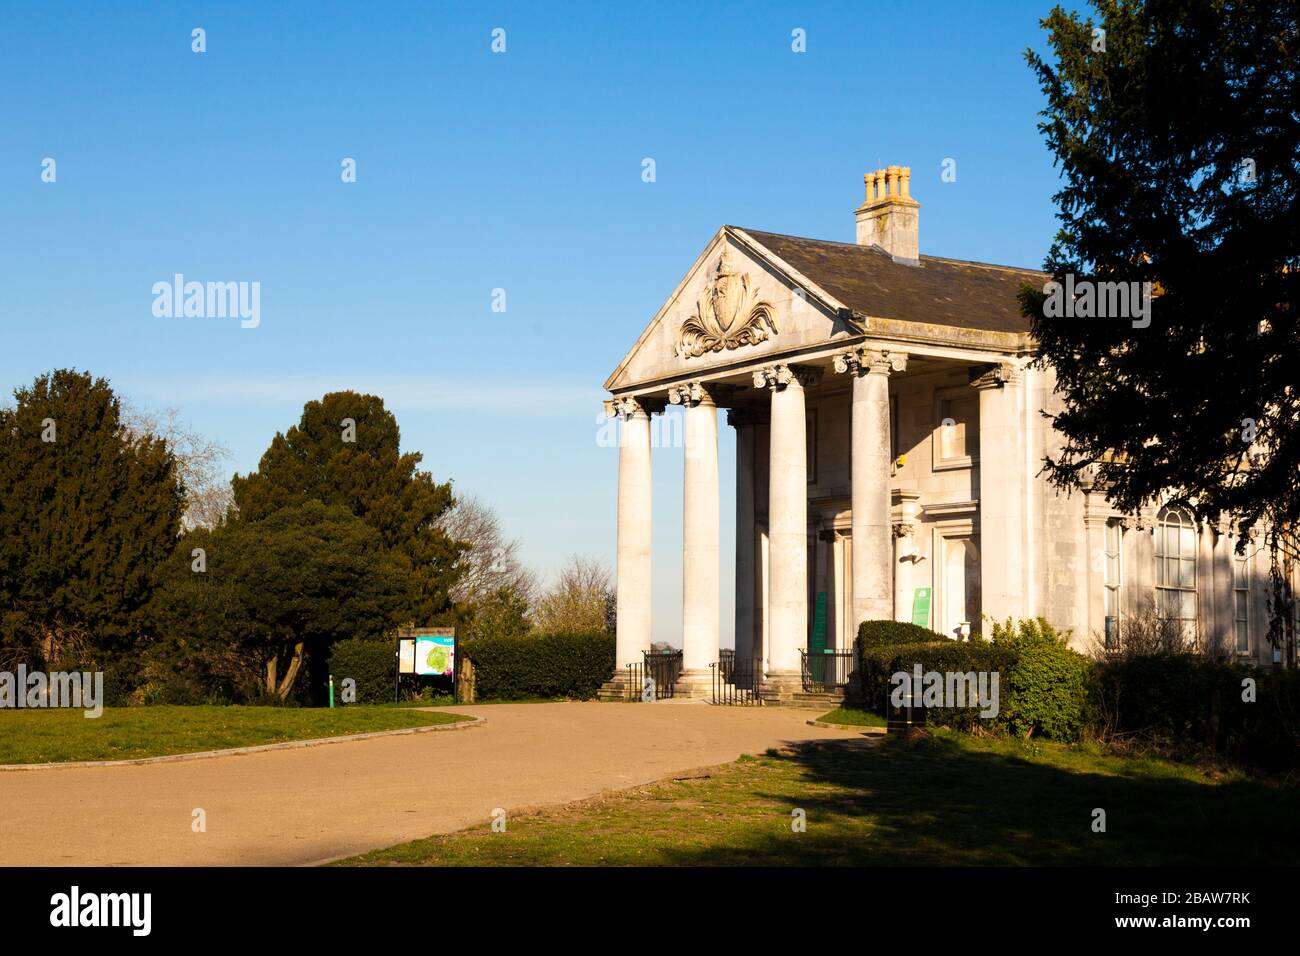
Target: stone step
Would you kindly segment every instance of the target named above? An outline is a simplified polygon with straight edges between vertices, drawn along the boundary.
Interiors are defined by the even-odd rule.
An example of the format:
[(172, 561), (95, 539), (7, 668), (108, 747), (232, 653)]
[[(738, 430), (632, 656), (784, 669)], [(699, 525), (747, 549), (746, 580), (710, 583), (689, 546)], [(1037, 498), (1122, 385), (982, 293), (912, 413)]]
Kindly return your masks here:
[(602, 685), (598, 690), (597, 699), (603, 702), (623, 702), (628, 700), (628, 686), (625, 680), (611, 680)]

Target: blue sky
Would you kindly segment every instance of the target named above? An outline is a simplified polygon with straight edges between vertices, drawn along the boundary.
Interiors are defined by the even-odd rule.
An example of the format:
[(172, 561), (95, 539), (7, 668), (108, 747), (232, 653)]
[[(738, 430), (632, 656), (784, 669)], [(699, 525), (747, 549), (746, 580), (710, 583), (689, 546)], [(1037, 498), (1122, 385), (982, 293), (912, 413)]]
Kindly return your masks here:
[[(1043, 2), (628, 4), (226, 3), (7, 3), (0, 43), (0, 281), (0, 393), (58, 366), (92, 370), (144, 408), (177, 407), (188, 422), (232, 449), (231, 471), (252, 470), (272, 437), (296, 422), (304, 402), (339, 387), (380, 393), (432, 474), (493, 504), (530, 565), (547, 575), (578, 551), (613, 562), (617, 450), (598, 447), (600, 386), (721, 223), (851, 242), (863, 172), (886, 163), (912, 166), (923, 253), (1037, 267), (1053, 235), (1056, 174), (1034, 125), (1041, 99), (1021, 52), (1042, 46)], [(655, 460), (655, 638), (680, 643), (681, 449), (661, 449)], [(262, 323), (154, 317), (152, 286), (178, 272), (195, 281), (260, 281)], [(730, 644), (733, 440), (722, 427), (724, 577), (723, 644)], [(357, 183), (340, 181), (343, 158), (356, 159)], [(944, 158), (957, 160), (957, 182), (939, 181)], [(206, 29), (207, 53), (191, 52), (193, 28)], [(491, 52), (492, 29), (506, 30), (506, 53)], [(807, 53), (791, 51), (793, 29), (806, 30)], [(57, 181), (40, 181), (44, 158), (57, 161)], [(495, 288), (506, 289), (506, 312), (491, 311)], [(645, 157), (656, 160), (656, 182), (640, 178)]]

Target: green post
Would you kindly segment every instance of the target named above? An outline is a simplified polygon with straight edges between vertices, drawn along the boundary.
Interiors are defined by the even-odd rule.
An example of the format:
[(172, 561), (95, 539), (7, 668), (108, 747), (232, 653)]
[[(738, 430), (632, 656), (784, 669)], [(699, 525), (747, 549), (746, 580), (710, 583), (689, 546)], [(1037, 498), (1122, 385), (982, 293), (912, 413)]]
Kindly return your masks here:
[(335, 706), (334, 701), (334, 687), (332, 673), (329, 677), (329, 706), (332, 710)]

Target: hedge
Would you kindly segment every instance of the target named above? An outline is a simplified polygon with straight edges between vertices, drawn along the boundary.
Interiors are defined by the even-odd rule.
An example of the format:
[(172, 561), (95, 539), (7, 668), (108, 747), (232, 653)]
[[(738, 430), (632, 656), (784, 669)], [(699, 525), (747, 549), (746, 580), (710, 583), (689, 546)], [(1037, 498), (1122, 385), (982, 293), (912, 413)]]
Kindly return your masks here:
[(393, 699), (396, 662), (395, 657), (395, 644), (390, 640), (380, 640), (354, 638), (336, 642), (332, 647), (329, 662), (329, 673), (334, 679), (336, 699), (341, 702), (342, 682), (349, 678), (356, 680), (356, 702), (366, 704), (385, 703)]
[[(1085, 731), (1091, 711), (1090, 661), (1066, 647), (1066, 637), (1057, 634), (1045, 620), (1034, 619), (993, 625), (993, 640), (954, 641), (913, 625), (890, 622), (864, 622), (859, 631), (860, 680), (864, 698), (877, 713), (886, 714), (892, 674), (902, 671), (911, 672), (918, 662), (924, 671), (998, 673), (999, 714), (992, 719), (978, 717), (979, 708), (927, 708), (926, 721), (966, 729), (979, 725), (1026, 736), (1037, 733), (1055, 740), (1074, 741)], [(893, 633), (902, 639), (895, 643), (879, 643)]]
[[(912, 673), (915, 665), (920, 664), (923, 671), (954, 672), (999, 672), (999, 697), (1003, 707), (1006, 700), (1005, 675), (1014, 661), (1014, 655), (1007, 649), (985, 642), (961, 642), (942, 638), (938, 641), (888, 646), (863, 646), (860, 650), (860, 676), (863, 695), (869, 708), (882, 715), (888, 715), (889, 696), (893, 688), (890, 677), (899, 671)], [(967, 730), (981, 722), (986, 725), (990, 722), (978, 716), (979, 707), (926, 709), (926, 722)]]
[(611, 678), (615, 669), (615, 640), (613, 635), (601, 632), (517, 637), (478, 638), (461, 645), (461, 653), (473, 660), (476, 696), (480, 699), (564, 698), (588, 699), (595, 697), (600, 686)]
[[(1238, 664), (1220, 663), (1190, 654), (1140, 656), (1109, 661), (1097, 666), (1093, 696), (1100, 732), (1145, 738), (1188, 749), (1206, 748), (1275, 771), (1300, 767), (1300, 670), (1266, 670)], [(1254, 681), (1254, 701), (1244, 700), (1246, 680)]]
[(858, 629), (857, 640), (859, 646), (893, 646), (906, 644), (927, 643), (949, 640), (946, 636), (908, 622), (901, 622), (889, 620), (862, 621)]

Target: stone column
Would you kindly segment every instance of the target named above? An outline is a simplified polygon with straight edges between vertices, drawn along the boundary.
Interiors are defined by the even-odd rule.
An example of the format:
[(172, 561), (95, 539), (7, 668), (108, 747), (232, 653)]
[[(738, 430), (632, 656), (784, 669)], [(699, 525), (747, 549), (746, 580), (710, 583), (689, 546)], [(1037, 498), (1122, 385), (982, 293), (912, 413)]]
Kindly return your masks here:
[(683, 670), (678, 689), (692, 695), (711, 689), (710, 665), (719, 659), (720, 605), (720, 497), (718, 459), (717, 406), (707, 387), (697, 382), (670, 388), (669, 401), (684, 407), (683, 567)]
[[(1235, 553), (1234, 549), (1237, 542), (1236, 534), (1230, 536), (1222, 521), (1215, 527), (1215, 544), (1213, 551), (1217, 557), (1214, 581), (1215, 597), (1215, 619), (1223, 633), (1230, 633), (1232, 644), (1235, 648), (1235, 589), (1233, 573)], [(1251, 625), (1251, 639), (1258, 648), (1256, 638), (1259, 632), (1254, 629), (1254, 621)], [(1251, 598), (1253, 604), (1257, 603), (1256, 595), (1252, 593)]]
[(906, 354), (856, 348), (835, 357), (835, 370), (853, 375), (851, 415), (851, 476), (853, 607), (851, 623), (854, 634), (863, 620), (890, 620), (894, 613), (892, 570), (893, 560), (889, 483), (891, 459), (891, 439), (888, 379), (891, 371), (903, 371), (906, 366)]
[(757, 537), (755, 501), (756, 430), (754, 413), (751, 409), (733, 408), (728, 411), (728, 422), (736, 431), (735, 608), (735, 629), (734, 646), (737, 659), (749, 659), (754, 656), (756, 623), (758, 619), (756, 612), (757, 552)]
[(981, 612), (997, 622), (1025, 616), (1023, 566), (1024, 540), (1023, 506), (1026, 469), (1023, 446), (1022, 375), (1018, 367), (1008, 362), (972, 373), (971, 385), (979, 390), (979, 498), (981, 574)]
[(894, 577), (894, 595), (893, 620), (905, 622), (911, 622), (911, 604), (914, 586), (914, 577), (913, 573), (915, 548), (914, 537), (914, 525), (900, 520), (892, 525), (894, 549), (893, 561)]
[(828, 592), (828, 606), (832, 612), (834, 625), (832, 633), (833, 640), (829, 642), (838, 650), (850, 650), (853, 646), (853, 635), (850, 629), (849, 620), (851, 609), (846, 606), (845, 569), (844, 553), (845, 538), (839, 530), (831, 530), (831, 582)]
[(893, 619), (902, 622), (911, 622), (915, 582), (915, 565), (921, 560), (915, 538), (917, 523), (919, 519), (919, 492), (899, 489), (891, 493), (896, 504), (895, 519), (892, 524), (892, 535), (894, 544), (893, 565), (894, 582), (893, 597)]
[(1228, 619), (1233, 615), (1225, 614), (1226, 609), (1220, 597), (1224, 577), (1220, 571), (1221, 539), (1222, 535), (1217, 521), (1206, 521), (1204, 533), (1206, 537), (1205, 584), (1197, 586), (1206, 594), (1204, 611), (1211, 629), (1220, 631), (1226, 634), (1232, 631), (1230, 639), (1235, 647), (1235, 628)]
[(1216, 648), (1235, 654), (1235, 627), (1232, 635), (1217, 626), (1214, 613), (1215, 597), (1215, 586), (1213, 562), (1213, 535), (1208, 522), (1197, 519), (1196, 524), (1196, 564), (1197, 616), (1198, 638), (1202, 649)]
[(770, 619), (769, 594), (770, 543), (766, 527), (759, 528), (757, 559), (758, 563), (756, 579), (757, 611), (759, 618), (752, 650), (752, 660), (762, 662), (753, 666), (765, 673), (767, 668), (767, 651), (770, 643), (768, 638)]
[(625, 664), (642, 662), (642, 652), (649, 649), (651, 641), (651, 590), (652, 490), (650, 416), (643, 404), (633, 398), (618, 398), (609, 403), (611, 412), (620, 418), (620, 445), (617, 526), (616, 589), (617, 622), (616, 627), (616, 679), (625, 673)]
[(1106, 518), (1099, 515), (1086, 513), (1083, 520), (1086, 545), (1087, 563), (1084, 574), (1079, 576), (1087, 588), (1081, 604), (1081, 614), (1087, 625), (1087, 637), (1104, 645), (1106, 634), (1105, 584), (1108, 561), (1105, 548)]
[(816, 373), (781, 364), (755, 371), (754, 386), (771, 390), (770, 418), (768, 623), (767, 630), (767, 684), (782, 697), (800, 689), (800, 648), (806, 647), (808, 632), (808, 529), (806, 426), (804, 388), (816, 380)]
[(1156, 517), (1154, 513), (1139, 513), (1130, 520), (1133, 532), (1134, 595), (1128, 606), (1129, 610), (1140, 615), (1153, 615), (1157, 613), (1155, 590), (1154, 529), (1156, 525)]
[(1094, 642), (1105, 645), (1105, 584), (1107, 571), (1106, 544), (1106, 530), (1109, 517), (1109, 508), (1104, 498), (1103, 489), (1095, 485), (1095, 467), (1090, 467), (1083, 476), (1084, 506), (1083, 523), (1087, 562), (1079, 584), (1085, 590), (1080, 600), (1081, 616), (1086, 626), (1088, 644)]

